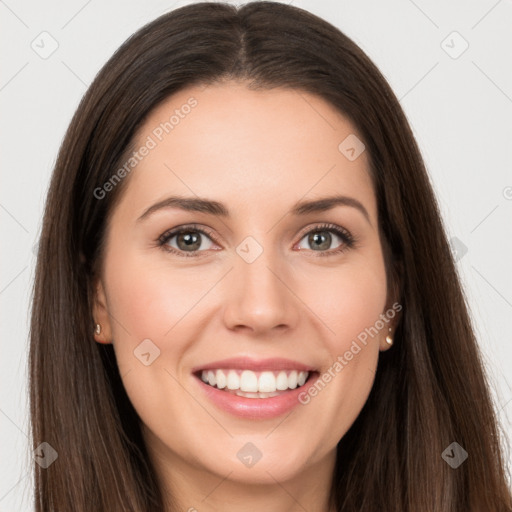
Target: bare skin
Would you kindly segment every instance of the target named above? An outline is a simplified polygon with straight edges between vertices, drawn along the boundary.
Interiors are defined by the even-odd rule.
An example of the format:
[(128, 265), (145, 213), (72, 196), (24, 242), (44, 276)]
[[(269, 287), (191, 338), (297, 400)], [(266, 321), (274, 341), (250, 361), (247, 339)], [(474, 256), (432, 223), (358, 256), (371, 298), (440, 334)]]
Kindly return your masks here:
[[(264, 510), (326, 512), (337, 444), (357, 418), (373, 385), (379, 352), (390, 348), (385, 339), (398, 317), (368, 341), (309, 403), (296, 406), (290, 414), (271, 419), (248, 420), (220, 410), (201, 392), (191, 368), (216, 360), (243, 355), (257, 358), (285, 357), (310, 365), (323, 374), (348, 350), (358, 335), (382, 317), (395, 301), (388, 291), (378, 224), (376, 199), (368, 171), (367, 151), (351, 162), (337, 147), (349, 134), (358, 134), (350, 122), (320, 98), (306, 93), (280, 89), (252, 92), (242, 83), (228, 83), (201, 88), (190, 88), (173, 95), (150, 114), (137, 134), (135, 148), (141, 147), (150, 135), (157, 143), (129, 175), (125, 191), (110, 220), (104, 261), (93, 315), (103, 329), (95, 337), (98, 343), (113, 343), (124, 387), (143, 423), (144, 436), (161, 484), (179, 502), (178, 510), (238, 512)], [(173, 195), (205, 198), (223, 203), (232, 215), (228, 218), (176, 208), (161, 208), (137, 221), (151, 205)], [(344, 204), (327, 211), (298, 216), (288, 213), (297, 201), (318, 199), (338, 194), (358, 200), (367, 212), (368, 218), (357, 208)], [(192, 224), (207, 229), (213, 237), (195, 232), (200, 242), (193, 251), (176, 235), (159, 247), (158, 238), (172, 228)], [(192, 96), (198, 104), (159, 142), (153, 131)], [(327, 222), (348, 231), (357, 240), (353, 247), (329, 228), (319, 228), (326, 240), (319, 250), (308, 234)], [(133, 353), (144, 339), (149, 339), (161, 352), (147, 367)], [(249, 441), (263, 454), (252, 468), (241, 463), (236, 453)], [(236, 250), (250, 236), (264, 251), (250, 264)]]

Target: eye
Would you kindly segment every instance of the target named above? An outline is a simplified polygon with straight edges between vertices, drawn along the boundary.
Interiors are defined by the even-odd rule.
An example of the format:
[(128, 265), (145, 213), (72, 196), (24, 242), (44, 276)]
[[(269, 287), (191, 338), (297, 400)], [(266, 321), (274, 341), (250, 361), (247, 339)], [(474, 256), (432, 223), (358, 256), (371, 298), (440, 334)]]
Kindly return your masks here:
[[(215, 240), (213, 233), (206, 229), (193, 225), (188, 225), (171, 229), (162, 234), (158, 239), (158, 245), (165, 250), (179, 256), (192, 257), (200, 257), (200, 253), (212, 248), (213, 243)], [(357, 241), (348, 231), (341, 227), (333, 224), (323, 224), (309, 230), (302, 236), (301, 241), (305, 239), (308, 244), (312, 247), (312, 251), (318, 253), (314, 256), (332, 256), (341, 253), (354, 247)], [(325, 250), (330, 248), (333, 241), (333, 233), (335, 242), (337, 238), (342, 244), (332, 250)], [(304, 250), (304, 247), (300, 247), (299, 241), (299, 250)], [(203, 243), (206, 238), (209, 242)]]
[[(184, 226), (170, 230), (161, 235), (158, 240), (158, 245), (164, 249), (172, 253), (187, 257), (192, 256), (197, 256), (197, 252), (201, 252), (211, 248), (211, 244), (206, 243), (206, 248), (203, 242), (205, 237), (212, 242), (213, 236), (209, 231), (203, 228), (196, 227), (194, 224), (189, 226)], [(175, 239), (175, 245), (171, 243)]]
[[(306, 235), (301, 240), (306, 239), (306, 242), (313, 248), (312, 250), (318, 253), (314, 256), (326, 256), (338, 254), (354, 247), (356, 242), (355, 238), (345, 229), (333, 224), (323, 224), (307, 232)], [(342, 241), (341, 245), (333, 250), (328, 251), (324, 249), (329, 249), (333, 240), (332, 232), (334, 235), (334, 242), (337, 237)], [(299, 247), (300, 251), (305, 248)]]

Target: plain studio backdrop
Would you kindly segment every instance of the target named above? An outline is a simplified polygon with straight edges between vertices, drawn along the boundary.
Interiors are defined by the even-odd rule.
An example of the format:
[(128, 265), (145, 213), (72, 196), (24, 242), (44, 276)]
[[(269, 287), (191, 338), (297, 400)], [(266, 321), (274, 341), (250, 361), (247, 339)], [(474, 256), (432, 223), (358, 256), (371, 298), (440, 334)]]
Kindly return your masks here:
[[(293, 0), (293, 5), (307, 9), (337, 26), (368, 54), (392, 86), (409, 120), (431, 176), (471, 310), (502, 425), (511, 439), (512, 383), (512, 228), (512, 2), (508, 0), (451, 1), (393, 0), (384, 2), (377, 0)], [(35, 254), (46, 193), (60, 143), (78, 103), (99, 69), (128, 36), (160, 14), (192, 2), (115, 0), (30, 1), (0, 0), (0, 35), (3, 63), (0, 77), (1, 133), (2, 142), (1, 161), (0, 227), (3, 250), (0, 279), (1, 322), (0, 395), (0, 512), (32, 510), (32, 469), (25, 465), (30, 448), (28, 413), (27, 364), (30, 295), (34, 274)], [(505, 453), (512, 468), (511, 454)], [(471, 457), (471, 445), (465, 447)]]

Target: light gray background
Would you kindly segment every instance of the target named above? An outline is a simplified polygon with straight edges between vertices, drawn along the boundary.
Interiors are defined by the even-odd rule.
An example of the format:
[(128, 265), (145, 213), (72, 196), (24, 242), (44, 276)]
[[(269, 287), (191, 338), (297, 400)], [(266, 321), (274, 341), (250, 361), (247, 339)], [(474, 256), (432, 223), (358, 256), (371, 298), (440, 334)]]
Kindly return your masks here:
[[(319, 1), (293, 0), (294, 5), (305, 8), (336, 25), (363, 48), (387, 78), (401, 102), (421, 148), (438, 197), (450, 238), (457, 237), (468, 249), (458, 264), (490, 377), (503, 428), (511, 438), (512, 382), (512, 279), (510, 269), (512, 250), (512, 61), (512, 0), (450, 1), (375, 0)], [(35, 259), (33, 249), (39, 234), (46, 191), (61, 140), (82, 95), (102, 65), (130, 34), (162, 13), (191, 2), (115, 0), (32, 1), (0, 0), (0, 35), (3, 63), (0, 77), (1, 135), (2, 140), (1, 163), (0, 224), (3, 260), (0, 268), (1, 334), (0, 442), (1, 448), (0, 487), (0, 512), (32, 510), (32, 483), (28, 421), (26, 367), (29, 309)], [(44, 60), (30, 45), (51, 49), (49, 36), (39, 36), (45, 30), (58, 42), (58, 49)], [(458, 57), (466, 40), (470, 47)]]

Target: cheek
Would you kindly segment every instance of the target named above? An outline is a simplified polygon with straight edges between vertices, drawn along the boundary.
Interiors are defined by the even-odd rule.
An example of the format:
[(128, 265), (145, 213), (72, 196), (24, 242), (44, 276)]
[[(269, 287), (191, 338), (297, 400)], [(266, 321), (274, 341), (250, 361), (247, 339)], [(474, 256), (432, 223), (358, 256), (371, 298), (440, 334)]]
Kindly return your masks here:
[(296, 288), (303, 301), (319, 320), (318, 328), (326, 333), (325, 338), (329, 345), (328, 349), (332, 357), (347, 350), (353, 340), (367, 329), (373, 326), (385, 309), (387, 294), (387, 288), (385, 268), (377, 250), (374, 258), (369, 258), (330, 269), (328, 272), (323, 271), (312, 274)]
[(132, 342), (141, 341), (145, 338), (161, 338), (173, 325), (179, 312), (180, 296), (178, 285), (169, 283), (161, 273), (157, 278), (149, 267), (141, 267), (132, 273), (128, 271), (130, 267), (125, 262), (116, 269), (116, 275), (111, 274), (109, 293), (111, 298), (109, 306), (116, 320), (113, 321), (113, 336), (115, 341), (119, 342), (126, 338), (128, 332)]
[[(109, 307), (115, 319), (112, 326), (115, 340), (120, 341), (129, 335), (133, 342), (147, 338), (162, 339), (199, 299), (207, 286), (203, 280), (195, 279), (193, 270), (176, 269), (167, 264), (164, 257), (149, 257), (142, 252), (132, 251), (121, 254), (111, 251), (106, 267)], [(116, 246), (123, 246), (119, 242)]]
[(380, 314), (385, 313), (387, 290), (385, 268), (380, 252), (377, 248), (371, 256), (358, 263), (342, 265), (334, 269), (327, 275), (318, 273), (302, 291), (308, 305), (321, 319), (319, 326), (325, 334), (323, 338), (326, 351), (325, 366), (320, 369), (321, 381), (311, 393), (303, 396), (304, 403), (309, 403), (312, 408), (318, 408), (313, 415), (322, 414), (337, 428), (327, 434), (333, 442), (344, 434), (360, 412), (370, 392), (374, 379), (379, 353), (379, 341), (386, 332), (387, 323), (383, 322)]
[[(143, 422), (156, 431), (165, 432), (171, 420), (177, 425), (182, 419), (201, 414), (176, 380), (178, 363), (188, 347), (186, 328), (190, 329), (190, 318), (187, 314), (204, 294), (205, 282), (192, 278), (190, 272), (173, 270), (163, 262), (151, 262), (134, 251), (133, 254), (112, 251), (106, 261), (107, 287), (115, 354), (124, 387), (131, 402)], [(143, 363), (145, 353), (149, 354), (149, 364)]]
[[(189, 302), (183, 295), (195, 297), (192, 287), (197, 286), (197, 281), (189, 277), (185, 280), (185, 273), (173, 273), (160, 262), (143, 257), (142, 253), (125, 251), (121, 255), (119, 251), (112, 250), (108, 255), (106, 262), (108, 306), (111, 313), (111, 324), (113, 340), (117, 361), (121, 372), (129, 368), (142, 366), (136, 357), (143, 346), (150, 349), (150, 358), (158, 356), (150, 366), (156, 367), (162, 364), (171, 368), (171, 363), (183, 349), (174, 333), (181, 324), (178, 323), (190, 307)], [(118, 243), (116, 247), (124, 247)]]
[(356, 269), (347, 276), (343, 276), (343, 281), (340, 285), (335, 300), (329, 314), (332, 319), (333, 329), (339, 342), (339, 349), (343, 349), (348, 342), (356, 338), (369, 327), (373, 326), (378, 319), (380, 314), (384, 311), (386, 299), (386, 283), (384, 275), (369, 274), (367, 270), (361, 269), (358, 273)]

